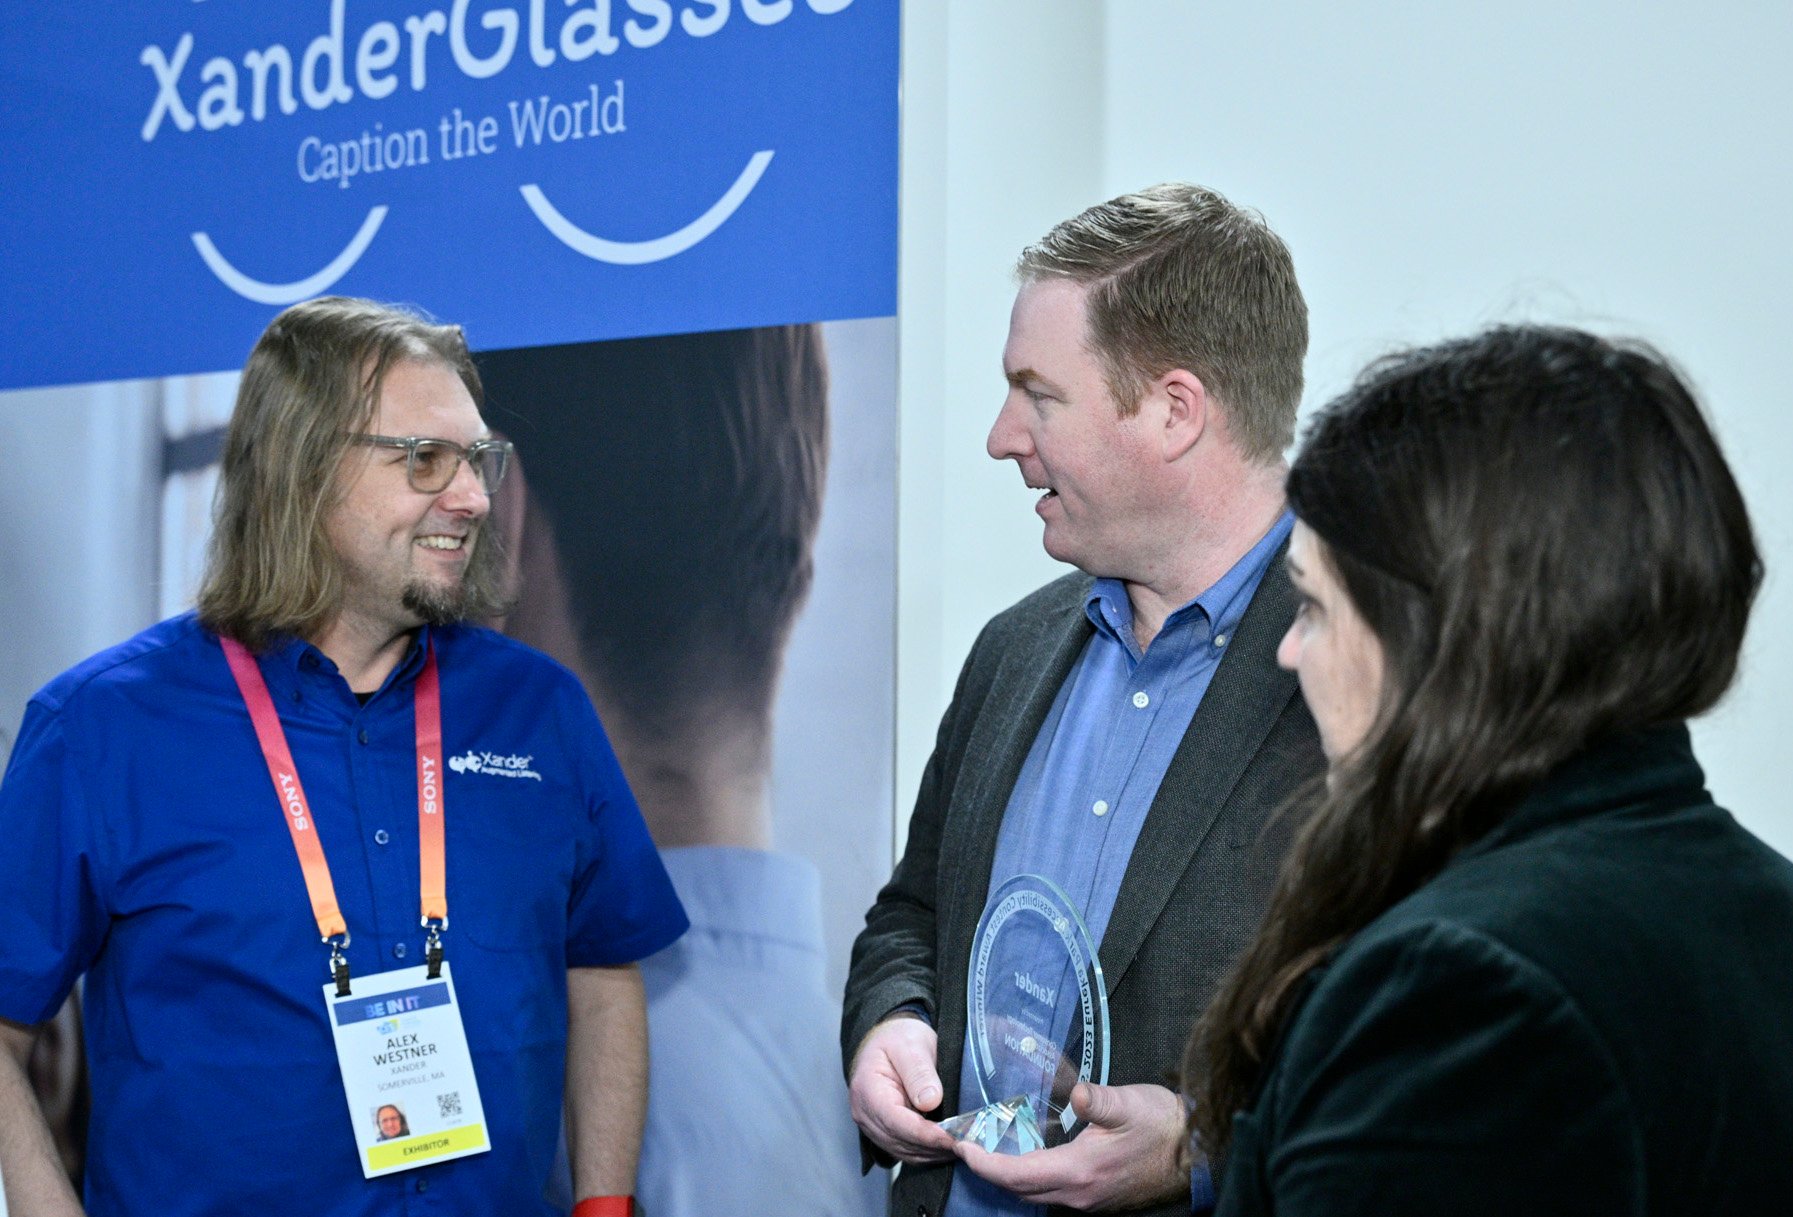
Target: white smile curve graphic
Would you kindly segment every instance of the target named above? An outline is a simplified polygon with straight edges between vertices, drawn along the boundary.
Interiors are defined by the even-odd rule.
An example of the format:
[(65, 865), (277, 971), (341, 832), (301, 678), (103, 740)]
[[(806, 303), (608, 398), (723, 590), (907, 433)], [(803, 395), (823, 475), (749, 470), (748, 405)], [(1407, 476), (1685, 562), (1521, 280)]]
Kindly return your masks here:
[(705, 239), (729, 219), (756, 186), (774, 155), (773, 150), (763, 150), (754, 154), (730, 188), (700, 217), (677, 231), (655, 239), (637, 242), (614, 241), (596, 236), (576, 226), (558, 211), (535, 184), (522, 185), (518, 188), (532, 212), (555, 237), (575, 251), (595, 260), (618, 265), (641, 265), (667, 259), (685, 251)]
[(386, 204), (372, 207), (352, 240), (327, 266), (305, 279), (285, 284), (266, 283), (246, 276), (225, 259), (205, 232), (192, 232), (191, 238), (202, 259), (221, 282), (236, 293), (256, 303), (272, 305), (287, 305), (318, 295), (338, 281), (358, 260), (372, 242), (388, 211)]

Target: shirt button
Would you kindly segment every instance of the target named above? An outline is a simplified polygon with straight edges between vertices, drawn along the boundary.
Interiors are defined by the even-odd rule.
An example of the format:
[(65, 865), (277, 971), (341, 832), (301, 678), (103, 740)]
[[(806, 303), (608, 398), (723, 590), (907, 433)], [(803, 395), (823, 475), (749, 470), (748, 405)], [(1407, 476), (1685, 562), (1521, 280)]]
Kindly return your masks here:
[(407, 946), (403, 941), (395, 944), (392, 950), (393, 956), (398, 959), (404, 959), (407, 954)]
[(1148, 706), (1150, 702), (1148, 694), (1143, 691), (1137, 691), (1132, 696), (1132, 702), (1135, 707), (1140, 708), (1144, 708)]
[(1219, 634), (1214, 639), (1214, 645), (1217, 647), (1224, 647), (1228, 641), (1228, 635), (1224, 634)]
[(365, 745), (369, 744), (369, 735), (366, 729), (364, 728), (358, 732), (358, 739), (360, 744)]
[(377, 844), (383, 846), (388, 844), (390, 839), (388, 831), (383, 829), (377, 829), (374, 835), (374, 839)]
[(1092, 807), (1092, 811), (1095, 816), (1100, 817), (1105, 816), (1109, 810), (1109, 803), (1105, 800), (1097, 800)]

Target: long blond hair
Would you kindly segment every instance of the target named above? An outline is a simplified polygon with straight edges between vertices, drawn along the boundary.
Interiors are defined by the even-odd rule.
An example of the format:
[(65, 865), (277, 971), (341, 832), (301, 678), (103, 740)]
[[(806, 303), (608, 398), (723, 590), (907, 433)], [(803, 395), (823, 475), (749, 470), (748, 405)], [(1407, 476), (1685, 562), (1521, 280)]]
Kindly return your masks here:
[[(282, 636), (313, 637), (330, 623), (343, 601), (342, 567), (324, 529), (330, 512), (341, 496), (336, 474), (354, 434), (367, 428), (374, 414), (385, 375), (394, 364), (408, 359), (442, 364), (459, 376), (478, 408), (484, 402), (480, 381), (459, 326), (438, 325), (406, 309), (348, 297), (324, 297), (292, 306), (277, 316), (260, 337), (244, 369), (225, 442), (206, 570), (197, 599), (199, 621), (209, 629), (259, 651)], [(486, 617), (498, 612), (502, 599), (502, 565), (492, 529), (480, 532), (463, 584), (465, 617)]]

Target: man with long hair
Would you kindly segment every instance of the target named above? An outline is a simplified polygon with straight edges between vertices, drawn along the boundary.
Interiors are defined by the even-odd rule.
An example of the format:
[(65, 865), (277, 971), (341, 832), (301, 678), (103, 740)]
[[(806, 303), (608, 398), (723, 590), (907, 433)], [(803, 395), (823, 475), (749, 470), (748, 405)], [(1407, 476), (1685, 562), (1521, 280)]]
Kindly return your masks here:
[[(1301, 391), (1308, 318), (1287, 248), (1259, 217), (1198, 186), (1166, 185), (1110, 200), (1064, 222), (1023, 253), (1002, 368), (1009, 387), (987, 442), (992, 458), (1014, 461), (1038, 499), (1047, 553), (1078, 568), (992, 620), (969, 656), (921, 783), (904, 855), (855, 946), (841, 1035), (854, 1113), (873, 1157), (903, 1160), (891, 1212), (972, 1215), (1120, 1208), (1187, 1214), (1202, 1178), (1178, 1169), (1184, 1107), (1167, 1085), (1188, 1027), (1256, 923), (1277, 865), (1280, 841), (1262, 833), (1269, 813), (1320, 766), (1313, 725), (1273, 651), (1295, 608), (1280, 558), (1291, 524), (1283, 506), (1283, 461)], [(973, 935), (990, 892), (1022, 874), (1042, 874), (1070, 896), (1099, 946), (1113, 1028), (1108, 1086), (1078, 1085), (1069, 1105), (1087, 1126), (1069, 1143), (1006, 1157), (954, 1140), (933, 1121), (980, 1105), (967, 1024), (967, 974)], [(1057, 985), (1060, 1019), (1074, 985)]]
[[(54, 1011), (83, 972), (93, 1094), (85, 1204), (92, 1214), (384, 1214), (427, 1192), (432, 1210), (470, 1215), (543, 1213), (564, 1089), (576, 1189), (606, 1213), (627, 1211), (645, 1104), (645, 1022), (637, 961), (678, 937), (686, 921), (588, 698), (571, 673), (529, 648), (467, 623), (500, 608), (504, 567), (486, 519), (511, 449), (484, 426), (480, 384), (459, 329), (367, 301), (327, 297), (291, 307), (269, 324), (245, 367), (223, 454), (215, 531), (197, 611), (161, 623), (57, 677), (31, 701), (0, 795), (0, 1021), (0, 1161), (16, 1217), (79, 1213), (18, 1072), (32, 1025)], [(326, 1005), (324, 980), (350, 996), (401, 970), (439, 983), (366, 1018), (395, 1014), (387, 1047), (405, 1053), (414, 1010), (436, 1008), (448, 970), (484, 1118), (485, 1151), (431, 1163), (449, 1138), (400, 1140), (415, 1168), (369, 1178), (364, 1110), (343, 1094), (361, 1064), (332, 1048), (342, 1009)], [(446, 1128), (473, 1096), (438, 1094), (423, 1132)], [(219, 1109), (265, 1113), (254, 1123), (217, 1122)]]
[(1222, 1214), (1738, 1215), (1786, 1212), (1793, 1179), (1793, 866), (1712, 802), (1686, 728), (1731, 686), (1762, 569), (1743, 498), (1694, 397), (1669, 363), (1649, 348), (1570, 330), (1522, 325), (1403, 354), (1375, 365), (1318, 419), (1289, 475), (1289, 499), (1298, 519), (1289, 561), (1303, 607), (1281, 648), (1316, 716), (1329, 765), (1259, 931), (1193, 1035), (1185, 1074), (1202, 1143), (1225, 1156)]
[(396, 1105), (386, 1104), (378, 1108), (376, 1114), (376, 1123), (379, 1130), (379, 1140), (383, 1141), (399, 1139), (411, 1135), (408, 1123), (402, 1111)]

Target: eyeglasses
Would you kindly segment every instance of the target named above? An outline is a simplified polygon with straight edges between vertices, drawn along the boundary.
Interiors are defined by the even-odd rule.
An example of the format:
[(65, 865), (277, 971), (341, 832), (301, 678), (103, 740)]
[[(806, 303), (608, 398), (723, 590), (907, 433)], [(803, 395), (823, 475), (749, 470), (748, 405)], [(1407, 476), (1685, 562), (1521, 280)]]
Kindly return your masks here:
[(513, 447), (510, 441), (482, 439), (467, 448), (446, 439), (358, 434), (353, 437), (354, 442), (370, 446), (405, 450), (407, 454), (407, 480), (412, 489), (421, 493), (438, 494), (450, 485), (464, 460), (471, 464), (486, 494), (493, 494), (503, 479)]

